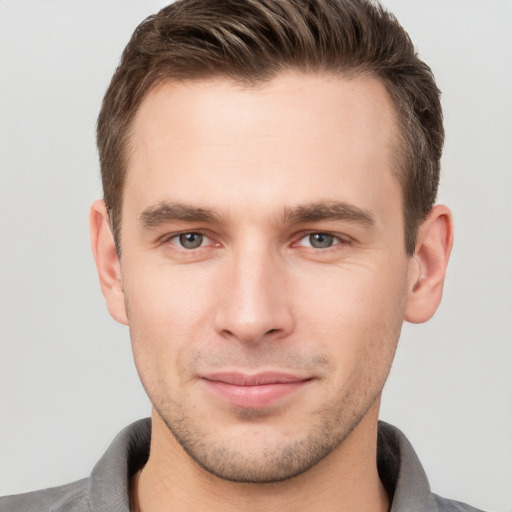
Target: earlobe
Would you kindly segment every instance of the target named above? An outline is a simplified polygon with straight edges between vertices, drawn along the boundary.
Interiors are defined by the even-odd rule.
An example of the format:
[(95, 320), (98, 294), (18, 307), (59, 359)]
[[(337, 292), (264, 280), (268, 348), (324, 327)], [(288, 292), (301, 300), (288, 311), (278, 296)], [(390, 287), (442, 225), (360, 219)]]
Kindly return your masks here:
[(108, 309), (112, 317), (120, 323), (127, 325), (128, 321), (126, 310), (123, 286), (121, 276), (121, 268), (112, 233), (110, 227), (108, 214), (105, 202), (101, 200), (97, 200), (92, 205), (90, 209), (90, 226), (91, 246), (97, 269), (102, 292), (105, 298)]
[(418, 231), (416, 250), (411, 260), (409, 272), (409, 285), (408, 297), (405, 315), (405, 320), (414, 323), (421, 323), (427, 321), (433, 316), (441, 301), (446, 270), (453, 243), (453, 224), (451, 212), (446, 206), (436, 205), (430, 212), (427, 218), (421, 225)]

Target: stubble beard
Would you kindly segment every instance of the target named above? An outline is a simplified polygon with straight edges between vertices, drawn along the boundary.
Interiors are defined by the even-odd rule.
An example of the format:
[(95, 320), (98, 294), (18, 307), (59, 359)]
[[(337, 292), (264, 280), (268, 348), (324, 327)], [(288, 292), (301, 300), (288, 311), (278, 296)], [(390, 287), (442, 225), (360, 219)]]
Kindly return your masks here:
[[(382, 390), (390, 370), (401, 328), (401, 320), (388, 329), (381, 329), (389, 335), (375, 341), (362, 358), (366, 367), (348, 386), (333, 393), (332, 388), (329, 392), (330, 398), (303, 417), (304, 424), (290, 430), (294, 433), (288, 437), (283, 432), (284, 421), (280, 427), (276, 426), (275, 436), (269, 428), (267, 437), (254, 444), (247, 443), (248, 437), (239, 435), (219, 436), (209, 428), (208, 422), (194, 416), (194, 408), (183, 395), (178, 401), (169, 395), (162, 380), (145, 379), (148, 361), (143, 358), (136, 365), (143, 385), (156, 411), (174, 439), (197, 465), (212, 475), (226, 481), (253, 484), (267, 484), (289, 480), (308, 471), (342, 445), (374, 405), (378, 405)], [(220, 355), (210, 355), (210, 367), (221, 367), (225, 361), (244, 361), (247, 368), (275, 362), (277, 367), (302, 368), (324, 368), (326, 377), (336, 372), (326, 355), (302, 356), (296, 352), (292, 357), (284, 347), (281, 351), (275, 348), (269, 349), (269, 356), (262, 351), (253, 354), (251, 359), (246, 352), (240, 353), (225, 351)], [(265, 424), (266, 416), (272, 417), (272, 413), (253, 409), (233, 408), (238, 424)], [(203, 358), (199, 348), (178, 365), (178, 374), (183, 373), (181, 381), (186, 381), (193, 373), (194, 362)], [(134, 335), (131, 328), (132, 342), (143, 338)]]
[[(243, 439), (226, 440), (219, 442), (212, 438), (207, 431), (207, 424), (203, 427), (193, 420), (182, 406), (173, 407), (173, 410), (164, 410), (154, 404), (157, 412), (175, 439), (193, 461), (209, 473), (221, 479), (233, 482), (253, 484), (267, 484), (289, 480), (309, 470), (341, 445), (357, 426), (380, 396), (380, 389), (377, 394), (367, 396), (363, 407), (359, 404), (355, 404), (349, 399), (335, 405), (327, 404), (314, 413), (315, 422), (302, 436), (274, 442), (271, 438), (264, 446), (248, 447)], [(241, 409), (237, 411), (240, 421), (253, 422), (258, 421), (258, 412), (250, 409)]]

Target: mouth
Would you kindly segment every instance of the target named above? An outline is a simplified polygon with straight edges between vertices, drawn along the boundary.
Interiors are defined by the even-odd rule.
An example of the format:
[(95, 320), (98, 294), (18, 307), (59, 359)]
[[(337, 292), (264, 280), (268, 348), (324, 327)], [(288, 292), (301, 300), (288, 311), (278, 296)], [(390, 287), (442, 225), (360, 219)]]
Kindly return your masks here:
[(259, 409), (276, 403), (306, 387), (313, 379), (284, 373), (268, 372), (251, 375), (233, 372), (231, 373), (217, 373), (202, 377), (208, 389), (223, 400), (234, 406), (251, 409)]

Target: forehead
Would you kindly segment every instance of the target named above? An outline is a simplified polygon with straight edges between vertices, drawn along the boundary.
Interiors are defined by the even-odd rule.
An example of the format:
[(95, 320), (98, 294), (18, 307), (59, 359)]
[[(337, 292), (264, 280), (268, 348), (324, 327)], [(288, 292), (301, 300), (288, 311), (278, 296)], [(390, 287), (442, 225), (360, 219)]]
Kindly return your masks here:
[[(388, 134), (395, 131), (396, 111), (387, 89), (379, 79), (363, 74), (347, 76), (314, 73), (310, 74), (289, 71), (261, 84), (249, 86), (230, 80), (221, 79), (163, 82), (150, 89), (137, 112), (133, 125), (135, 137), (162, 135), (162, 128), (169, 132), (174, 122), (179, 120), (181, 133), (184, 137), (191, 135), (186, 128), (193, 127), (195, 134), (211, 138), (216, 134), (219, 139), (227, 134), (219, 129), (221, 121), (226, 128), (242, 128), (241, 136), (253, 133), (256, 123), (267, 124), (270, 132), (272, 125), (285, 136), (291, 125), (297, 121), (294, 132), (306, 127), (310, 128), (309, 136), (325, 136), (325, 131), (339, 126), (339, 121), (349, 120), (367, 128), (359, 134), (374, 138), (379, 134)], [(197, 132), (199, 124), (205, 128), (202, 134)], [(321, 125), (325, 126), (324, 134), (320, 132)], [(228, 133), (233, 138), (237, 133)], [(211, 127), (217, 128), (213, 133)]]
[[(298, 204), (316, 194), (316, 199), (330, 199), (324, 197), (335, 184), (339, 192), (349, 195), (359, 187), (373, 193), (376, 180), (384, 176), (388, 181), (393, 174), (396, 133), (396, 116), (393, 103), (384, 85), (377, 79), (362, 75), (351, 78), (316, 74), (286, 73), (258, 87), (246, 87), (224, 80), (164, 83), (154, 88), (143, 101), (134, 120), (126, 184), (127, 189), (136, 188), (137, 195), (148, 201), (167, 200), (169, 195), (183, 192), (200, 202), (221, 202), (230, 204), (243, 195), (268, 203), (274, 193), (277, 202), (285, 202), (286, 198), (277, 193), (286, 189)], [(339, 189), (344, 179), (346, 183), (345, 191)]]

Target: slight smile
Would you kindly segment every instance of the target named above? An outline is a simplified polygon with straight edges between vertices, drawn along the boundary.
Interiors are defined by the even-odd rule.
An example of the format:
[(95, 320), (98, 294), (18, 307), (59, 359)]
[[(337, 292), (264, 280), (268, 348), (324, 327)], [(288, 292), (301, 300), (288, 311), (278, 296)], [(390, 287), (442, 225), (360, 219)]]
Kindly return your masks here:
[(252, 375), (232, 372), (234, 373), (218, 373), (202, 377), (203, 380), (209, 389), (222, 399), (235, 406), (252, 409), (257, 409), (270, 405), (302, 388), (313, 380), (312, 378), (306, 378), (283, 373), (268, 372)]

